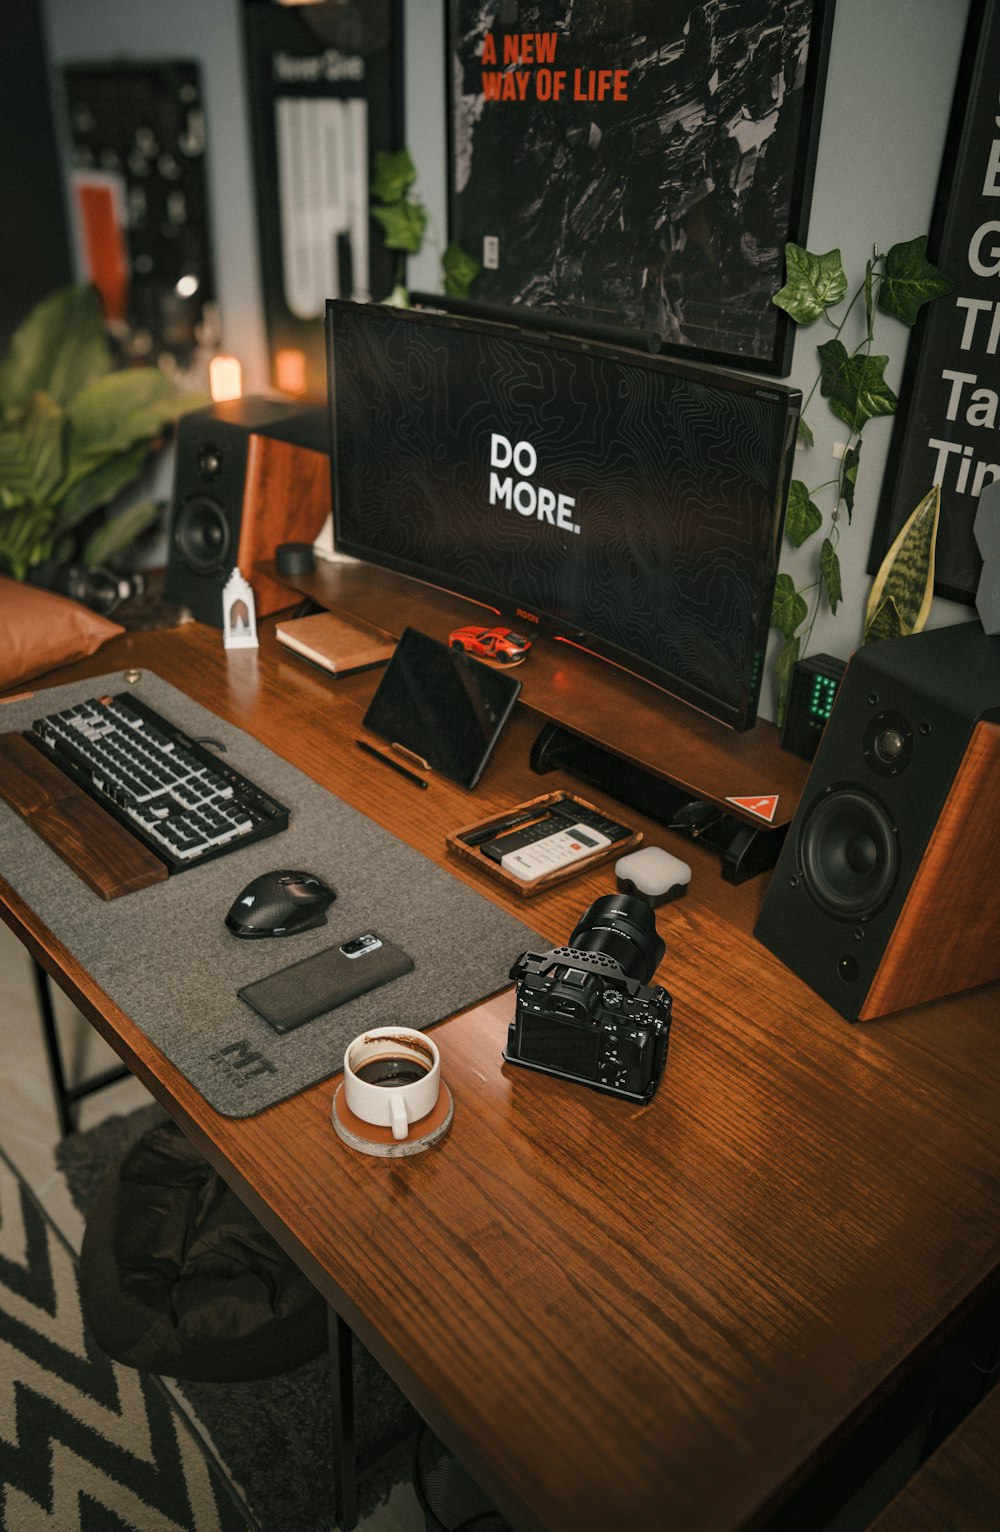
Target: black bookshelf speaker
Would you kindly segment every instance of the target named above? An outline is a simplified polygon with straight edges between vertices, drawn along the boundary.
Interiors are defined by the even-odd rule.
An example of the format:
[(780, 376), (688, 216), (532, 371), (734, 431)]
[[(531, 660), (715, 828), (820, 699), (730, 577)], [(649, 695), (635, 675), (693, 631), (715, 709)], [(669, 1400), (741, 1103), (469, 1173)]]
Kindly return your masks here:
[(976, 622), (867, 645), (852, 656), (769, 886), (754, 935), (813, 989), (849, 1020), (867, 1020), (1000, 977), (1000, 667), (1000, 637), (985, 634)]
[(326, 408), (308, 407), (262, 398), (250, 397), (193, 411), (181, 417), (177, 429), (174, 491), (169, 531), (165, 598), (188, 608), (198, 620), (217, 627), (223, 626), (222, 592), (230, 573), (237, 566), (253, 588), (257, 616), (281, 609), (295, 599), (289, 589), (254, 568), (259, 562), (271, 559), (282, 542), (313, 542), (331, 509), (329, 430)]

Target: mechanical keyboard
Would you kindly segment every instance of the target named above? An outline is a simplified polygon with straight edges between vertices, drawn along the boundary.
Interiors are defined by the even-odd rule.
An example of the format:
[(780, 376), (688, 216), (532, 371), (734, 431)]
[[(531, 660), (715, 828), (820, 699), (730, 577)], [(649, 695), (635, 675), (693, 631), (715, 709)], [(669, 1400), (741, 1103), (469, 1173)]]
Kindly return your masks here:
[(114, 697), (95, 698), (35, 720), (29, 737), (58, 766), (164, 861), (173, 874), (285, 830), (290, 811), (135, 696), (123, 692)]

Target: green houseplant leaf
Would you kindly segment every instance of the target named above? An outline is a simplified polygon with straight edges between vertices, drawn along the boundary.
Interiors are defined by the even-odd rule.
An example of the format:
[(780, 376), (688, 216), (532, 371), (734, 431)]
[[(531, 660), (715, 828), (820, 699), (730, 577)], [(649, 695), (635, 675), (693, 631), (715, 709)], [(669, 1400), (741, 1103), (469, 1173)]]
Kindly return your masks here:
[(160, 509), (154, 501), (143, 501), (127, 507), (120, 512), (109, 517), (86, 541), (82, 550), (82, 561), (88, 565), (107, 565), (128, 549), (138, 538), (154, 524)]
[(876, 574), (866, 607), (862, 643), (887, 636), (885, 629), (890, 616), (884, 609), (891, 603), (901, 634), (917, 632), (925, 625), (933, 597), (936, 537), (940, 516), (940, 487), (935, 485), (920, 501), (894, 540)]
[(801, 480), (792, 480), (789, 488), (785, 524), (785, 534), (794, 546), (798, 547), (817, 531), (822, 523), (822, 514), (809, 496), (809, 491)]
[(29, 501), (44, 502), (54, 490), (64, 471), (63, 439), (64, 435), (64, 413), (52, 397), (43, 391), (34, 395), (28, 407), (16, 419), (0, 429), (0, 483), (6, 492), (7, 504)]
[(175, 394), (167, 377), (155, 368), (134, 368), (111, 373), (88, 384), (79, 392), (68, 409), (70, 471), (71, 475), (83, 460), (92, 460), (127, 451), (138, 442), (157, 436), (178, 414), (190, 408), (190, 400)]
[(50, 555), (55, 537), (55, 514), (50, 507), (31, 502), (0, 511), (0, 565), (7, 570), (17, 579), (24, 579), (33, 564)]
[(420, 250), (427, 224), (426, 210), (421, 204), (413, 202), (402, 202), (383, 206), (372, 206), (371, 214), (383, 228), (387, 248), (413, 254)]
[(847, 511), (849, 524), (853, 514), (857, 475), (860, 461), (861, 443), (859, 439), (856, 444), (849, 448), (842, 458), (839, 487), (840, 498), (844, 501)]
[(883, 374), (889, 358), (881, 355), (848, 354), (841, 341), (835, 337), (817, 348), (821, 359), (821, 393), (827, 398), (831, 411), (855, 432), (860, 432), (868, 420), (878, 416), (895, 414), (898, 404), (898, 398), (885, 381)]
[(823, 542), (820, 554), (820, 571), (824, 589), (832, 612), (836, 614), (837, 607), (842, 598), (841, 573), (839, 559), (835, 549), (828, 537)]
[(65, 406), (85, 383), (110, 371), (111, 364), (110, 347), (104, 330), (98, 294), (90, 286), (76, 285), (59, 289), (36, 306), (16, 330), (0, 370), (0, 405), (7, 417), (27, 407), (34, 393), (45, 392)]
[(373, 197), (384, 204), (396, 204), (404, 198), (416, 179), (416, 168), (408, 151), (404, 148), (396, 152), (379, 151), (376, 156), (376, 163), (371, 189)]
[(73, 529), (101, 506), (110, 505), (118, 495), (138, 478), (149, 455), (149, 445), (144, 441), (126, 453), (102, 459), (88, 471), (74, 478), (65, 485), (57, 498), (58, 524), (61, 532)]
[(895, 317), (908, 326), (914, 325), (922, 304), (952, 291), (954, 284), (926, 259), (926, 235), (893, 245), (886, 255), (883, 279), (879, 290), (878, 305), (882, 311)]
[(771, 626), (776, 627), (787, 639), (791, 639), (808, 614), (808, 609), (803, 598), (796, 589), (791, 576), (782, 572), (777, 576), (772, 604)]
[(814, 255), (796, 244), (788, 243), (785, 248), (786, 266), (786, 283), (772, 298), (773, 303), (787, 312), (799, 324), (809, 324), (831, 307), (843, 299), (847, 291), (847, 280), (843, 267), (840, 249), (835, 249), (822, 255)]
[(446, 295), (454, 297), (468, 297), (471, 284), (481, 270), (480, 263), (465, 251), (456, 241), (452, 241), (447, 247), (442, 257), (442, 267), (444, 278), (444, 288)]

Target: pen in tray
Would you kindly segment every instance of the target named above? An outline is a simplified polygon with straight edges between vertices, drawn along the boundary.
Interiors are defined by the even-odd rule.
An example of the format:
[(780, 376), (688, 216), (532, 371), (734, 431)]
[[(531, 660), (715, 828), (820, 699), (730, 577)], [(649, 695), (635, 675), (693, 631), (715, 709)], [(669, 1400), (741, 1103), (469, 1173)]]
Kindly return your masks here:
[(477, 829), (459, 837), (464, 845), (474, 848), (521, 825), (551, 816), (548, 807), (536, 807), (529, 811), (521, 813)]

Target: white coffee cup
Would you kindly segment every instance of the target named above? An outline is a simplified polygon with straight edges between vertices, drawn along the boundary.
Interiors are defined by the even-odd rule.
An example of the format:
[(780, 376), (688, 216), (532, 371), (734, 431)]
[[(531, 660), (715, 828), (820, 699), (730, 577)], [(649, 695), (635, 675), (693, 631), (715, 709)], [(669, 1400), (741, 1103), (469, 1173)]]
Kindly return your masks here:
[(372, 1125), (390, 1127), (394, 1140), (407, 1139), (410, 1125), (427, 1116), (437, 1104), (440, 1086), (440, 1058), (438, 1048), (431, 1038), (419, 1031), (405, 1027), (388, 1026), (369, 1030), (353, 1040), (344, 1052), (344, 1101), (357, 1118)]

